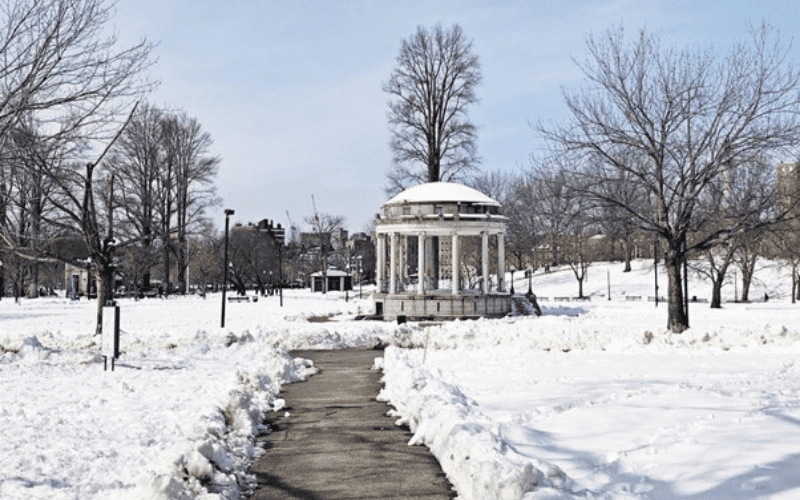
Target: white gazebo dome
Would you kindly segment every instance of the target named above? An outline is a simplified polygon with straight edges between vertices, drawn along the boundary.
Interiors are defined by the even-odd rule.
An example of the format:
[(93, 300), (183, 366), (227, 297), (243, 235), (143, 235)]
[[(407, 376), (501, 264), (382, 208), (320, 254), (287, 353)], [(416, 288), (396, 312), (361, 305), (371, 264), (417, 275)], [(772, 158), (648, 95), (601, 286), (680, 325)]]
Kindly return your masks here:
[(460, 184), (445, 182), (434, 182), (414, 186), (400, 193), (384, 203), (384, 206), (412, 203), (470, 203), (478, 205), (482, 205), (500, 207), (500, 203), (480, 192), (472, 188)]

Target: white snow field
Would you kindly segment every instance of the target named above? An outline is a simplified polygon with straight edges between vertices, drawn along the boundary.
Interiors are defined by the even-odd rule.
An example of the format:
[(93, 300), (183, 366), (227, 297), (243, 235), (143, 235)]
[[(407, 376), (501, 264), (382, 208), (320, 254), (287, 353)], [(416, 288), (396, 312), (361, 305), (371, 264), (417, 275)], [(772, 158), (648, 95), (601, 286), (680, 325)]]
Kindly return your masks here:
[(342, 323), (309, 323), (307, 316), (349, 313), (350, 319), (367, 301), (346, 302), (337, 294), (322, 295), (289, 291), (282, 310), (275, 296), (252, 303), (227, 303), (226, 329), (219, 328), (221, 296), (120, 301), (122, 355), (114, 372), (104, 370), (99, 337), (93, 336), (96, 302), (49, 299), (22, 300), (19, 305), (4, 297), (0, 306), (0, 499), (209, 499), (241, 497), (253, 481), (244, 471), (260, 452), (253, 444), (263, 412), (285, 404), (278, 396), (281, 383), (305, 378), (314, 371), (310, 361), (291, 358), (283, 348), (373, 346), (396, 327), (378, 322)]
[[(427, 349), (388, 348), (381, 364), (388, 376), (380, 398), (396, 406), (396, 415), (415, 432), (412, 442), (428, 444), (463, 499), (543, 499), (558, 498), (663, 499), (800, 499), (800, 335), (797, 305), (792, 305), (783, 288), (791, 285), (776, 269), (762, 269), (759, 276), (769, 279), (757, 285), (752, 296), (770, 295), (770, 301), (750, 304), (726, 303), (722, 310), (710, 310), (707, 303), (690, 304), (691, 329), (677, 336), (666, 331), (666, 307), (647, 300), (654, 286), (651, 264), (639, 262), (633, 272), (622, 275), (620, 264), (594, 266), (585, 291), (594, 295), (590, 302), (553, 302), (552, 297), (575, 296), (578, 287), (569, 269), (534, 277), (534, 291), (552, 299), (541, 303), (545, 316), (449, 323), (412, 332), (413, 343), (427, 345)], [(693, 280), (689, 294), (708, 298), (710, 288)], [(607, 272), (611, 271), (612, 301), (607, 301)], [(527, 280), (516, 280), (516, 291), (527, 291)], [(623, 295), (643, 296), (642, 301), (627, 301)]]
[[(364, 347), (392, 343), (376, 364), (384, 369), (385, 388), (379, 397), (392, 403), (399, 424), (407, 423), (414, 433), (411, 443), (428, 445), (463, 499), (637, 498), (648, 499), (800, 499), (800, 354), (799, 305), (789, 303), (787, 274), (775, 265), (758, 270), (751, 296), (761, 301), (748, 304), (725, 303), (722, 310), (710, 310), (707, 303), (690, 304), (691, 329), (677, 336), (666, 331), (666, 305), (647, 301), (653, 290), (652, 263), (636, 262), (632, 273), (621, 273), (621, 263), (593, 265), (584, 290), (593, 300), (582, 302), (553, 300), (576, 295), (578, 286), (569, 270), (537, 271), (532, 284), (545, 315), (425, 325), (354, 321), (354, 315), (373, 311), (370, 300), (345, 300), (342, 294), (287, 290), (282, 310), (275, 296), (252, 303), (227, 303), (226, 329), (220, 328), (220, 296), (121, 301), (121, 355), (116, 371), (103, 371), (99, 337), (93, 336), (94, 302), (45, 299), (0, 302), (0, 499), (205, 499), (242, 498), (253, 482), (245, 470), (260, 452), (254, 441), (264, 409), (281, 408), (280, 385), (312, 375), (312, 363), (287, 356), (286, 349)], [(710, 286), (694, 279), (689, 294), (707, 300)], [(527, 291), (528, 281), (516, 274), (516, 291)], [(661, 295), (666, 295), (666, 277), (660, 275)], [(607, 300), (607, 271), (610, 276), (612, 300)], [(733, 283), (722, 294), (733, 296)]]

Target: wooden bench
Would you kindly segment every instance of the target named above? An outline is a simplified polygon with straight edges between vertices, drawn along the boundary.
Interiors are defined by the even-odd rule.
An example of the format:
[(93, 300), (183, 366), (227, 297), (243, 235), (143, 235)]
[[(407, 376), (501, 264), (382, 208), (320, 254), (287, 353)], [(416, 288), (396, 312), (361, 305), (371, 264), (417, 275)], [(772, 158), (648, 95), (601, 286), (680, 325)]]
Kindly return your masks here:
[(626, 295), (626, 301), (641, 301), (642, 297), (640, 296), (632, 296), (628, 295), (627, 297)]
[[(656, 298), (655, 296), (649, 296), (648, 299), (649, 302), (655, 302)], [(659, 296), (658, 299), (659, 302), (666, 302), (666, 298)]]

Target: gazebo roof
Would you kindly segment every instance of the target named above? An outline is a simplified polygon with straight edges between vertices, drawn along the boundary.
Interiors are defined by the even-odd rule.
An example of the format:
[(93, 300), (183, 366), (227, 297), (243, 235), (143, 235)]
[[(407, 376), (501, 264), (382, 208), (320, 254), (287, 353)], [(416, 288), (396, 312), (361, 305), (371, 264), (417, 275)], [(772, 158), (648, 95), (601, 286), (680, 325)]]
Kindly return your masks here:
[(396, 205), (408, 203), (421, 203), (460, 202), (499, 207), (501, 204), (495, 200), (472, 188), (459, 184), (444, 182), (435, 182), (418, 185), (410, 188), (400, 193), (383, 204), (386, 205)]

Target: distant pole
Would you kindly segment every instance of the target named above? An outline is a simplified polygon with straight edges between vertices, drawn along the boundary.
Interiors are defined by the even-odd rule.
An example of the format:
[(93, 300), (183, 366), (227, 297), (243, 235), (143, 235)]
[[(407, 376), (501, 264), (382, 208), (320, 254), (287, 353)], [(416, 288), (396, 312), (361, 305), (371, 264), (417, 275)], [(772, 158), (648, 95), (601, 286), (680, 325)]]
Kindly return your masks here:
[(510, 268), (511, 278), (510, 295), (514, 295), (515, 292), (514, 287), (514, 275), (515, 269), (512, 265)]
[(654, 265), (655, 271), (654, 276), (655, 274), (655, 307), (658, 307), (659, 300), (658, 299), (658, 240), (656, 235), (654, 238)]
[(279, 289), (280, 307), (283, 307), (283, 296), (282, 289), (283, 291), (282, 268), (282, 247), (283, 245), (281, 241), (278, 245), (279, 261)]
[(224, 250), (223, 273), (223, 286), (222, 295), (221, 318), (221, 328), (225, 328), (225, 318), (226, 296), (227, 285), (228, 265), (228, 244), (229, 222), (230, 216), (234, 214), (234, 210), (230, 209), (225, 209), (225, 235)]
[(688, 286), (688, 258), (686, 245), (686, 241), (684, 239), (683, 268), (684, 266), (684, 304), (686, 323), (688, 326), (689, 322), (689, 309)]
[(527, 294), (529, 296), (533, 294), (532, 289), (532, 281), (533, 269), (531, 266), (528, 271), (529, 287)]
[(734, 298), (734, 302), (738, 302), (738, 291), (737, 274), (735, 270), (733, 271), (734, 279), (734, 285), (735, 289)]
[(608, 292), (608, 299), (610, 302), (611, 298), (611, 294), (610, 277), (610, 270), (607, 270), (607, 274)]

